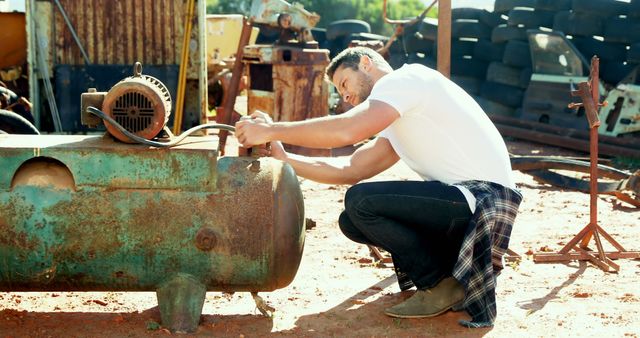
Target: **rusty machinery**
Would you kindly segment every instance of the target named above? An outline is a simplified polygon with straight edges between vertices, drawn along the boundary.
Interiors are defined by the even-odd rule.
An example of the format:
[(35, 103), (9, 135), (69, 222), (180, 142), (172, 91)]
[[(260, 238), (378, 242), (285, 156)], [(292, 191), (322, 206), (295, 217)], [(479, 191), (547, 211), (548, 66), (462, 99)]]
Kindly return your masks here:
[(136, 62), (134, 66), (134, 74), (120, 81), (107, 92), (99, 92), (93, 87), (81, 95), (81, 120), (84, 125), (94, 128), (101, 124), (105, 125), (108, 133), (118, 140), (127, 143), (140, 143), (157, 147), (169, 147), (174, 146), (181, 142), (188, 136), (199, 130), (211, 128), (220, 129), (233, 132), (235, 128), (229, 125), (213, 123), (209, 123), (196, 126), (175, 137), (166, 125), (171, 113), (171, 97), (169, 91), (163, 83), (154, 77), (142, 74), (142, 63)]
[[(242, 59), (248, 79), (248, 112), (259, 110), (269, 113), (275, 121), (296, 121), (328, 115), (329, 109), (328, 99), (329, 95), (328, 85), (324, 80), (324, 71), (329, 62), (329, 51), (325, 49), (318, 49), (318, 44), (313, 38), (310, 29), (316, 25), (320, 17), (314, 13), (310, 13), (297, 4), (289, 5), (283, 0), (253, 0), (250, 21), (273, 26), (280, 31), (278, 40), (273, 45), (250, 45), (245, 47)], [(288, 150), (309, 155), (322, 156), (330, 156), (330, 149), (314, 149), (285, 145)]]
[[(257, 110), (265, 111), (276, 121), (296, 121), (329, 115), (329, 90), (324, 78), (324, 71), (329, 62), (329, 50), (319, 48), (309, 30), (316, 25), (320, 18), (317, 14), (308, 12), (298, 4), (292, 5), (282, 0), (253, 0), (249, 23), (265, 26), (279, 31), (278, 38), (273, 44), (263, 44), (247, 45), (246, 40), (241, 39), (236, 58), (241, 61), (234, 64), (232, 81), (225, 93), (223, 115), (218, 121), (229, 124), (232, 120), (233, 105), (241, 77), (246, 76), (248, 80), (247, 99), (247, 111), (251, 113)], [(330, 149), (314, 149), (284, 145), (290, 151), (317, 156), (330, 156)], [(222, 147), (227, 137), (223, 130), (220, 138)]]
[[(83, 125), (96, 128), (103, 120), (87, 111), (88, 106), (100, 107), (105, 114), (110, 117), (127, 130), (140, 137), (147, 139), (151, 139), (155, 137), (163, 130), (169, 119), (171, 108), (171, 97), (168, 89), (157, 79), (151, 76), (142, 74), (142, 67), (141, 63), (135, 63), (133, 75), (120, 81), (107, 92), (97, 92), (94, 88), (90, 88), (88, 92), (81, 95), (81, 120)], [(120, 141), (131, 143), (135, 142), (112, 124), (105, 122), (105, 126), (108, 132)]]
[[(304, 243), (304, 205), (296, 174), (289, 165), (271, 158), (218, 156), (214, 137), (186, 137), (191, 131), (165, 141), (153, 139), (164, 130), (170, 111), (170, 96), (160, 81), (142, 74), (138, 64), (135, 74), (117, 84), (105, 94), (92, 91), (83, 95), (82, 105), (98, 117), (85, 114), (83, 120), (92, 125), (105, 121), (109, 133), (115, 137), (66, 135), (0, 135), (0, 291), (156, 291), (162, 324), (173, 331), (192, 332), (196, 330), (207, 291), (250, 291), (262, 311), (257, 292), (273, 290), (287, 286), (296, 275)], [(216, 127), (211, 123), (190, 129)], [(237, 205), (247, 206), (238, 213)]]

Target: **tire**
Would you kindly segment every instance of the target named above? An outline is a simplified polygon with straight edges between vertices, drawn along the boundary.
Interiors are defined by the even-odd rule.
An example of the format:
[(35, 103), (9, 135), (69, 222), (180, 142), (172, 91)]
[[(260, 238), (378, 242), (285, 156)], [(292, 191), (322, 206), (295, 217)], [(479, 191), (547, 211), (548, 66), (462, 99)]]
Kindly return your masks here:
[[(384, 45), (389, 38), (385, 36), (375, 34), (367, 33), (354, 33), (346, 37), (344, 41), (349, 45), (350, 45), (354, 42), (352, 41), (368, 42), (370, 47), (375, 49), (380, 48)], [(372, 47), (376, 45), (373, 43), (378, 43), (381, 45), (378, 47)]]
[(482, 9), (474, 8), (466, 8), (453, 8), (451, 16), (453, 21), (460, 20), (475, 20), (486, 25), (490, 27), (494, 27), (500, 24), (505, 23), (505, 20), (497, 13), (490, 12), (486, 10)]
[(475, 8), (466, 8), (462, 7), (464, 8), (452, 8), (451, 11), (451, 19), (455, 21), (455, 20), (464, 19), (478, 20), (479, 21), (481, 16), (484, 11), (483, 9)]
[(584, 56), (589, 61), (593, 56), (596, 55), (602, 60), (611, 61), (619, 61), (621, 62), (626, 60), (627, 52), (625, 44), (614, 43), (610, 42), (602, 41), (589, 37), (574, 37), (572, 41), (576, 47)]
[(627, 62), (635, 64), (640, 64), (640, 43), (636, 43), (632, 45), (631, 45), (629, 50), (627, 52)]
[(491, 37), (491, 33), (492, 29), (488, 26), (481, 23), (477, 21), (467, 21), (460, 20), (456, 21), (453, 21), (451, 25), (451, 38), (465, 38), (488, 39)]
[(255, 24), (255, 26), (259, 28), (259, 32), (256, 40), (256, 44), (273, 44), (280, 36), (280, 30), (265, 24)]
[(451, 80), (463, 89), (469, 94), (473, 96), (478, 95), (480, 91), (480, 87), (482, 80), (477, 78), (472, 77), (460, 76), (451, 76)]
[(524, 41), (528, 41), (527, 33), (526, 32), (526, 28), (521, 27), (509, 26), (505, 24), (494, 27), (492, 31), (491, 38), (492, 43), (505, 43), (509, 41), (515, 40)]
[(423, 53), (431, 55), (434, 51), (434, 41), (430, 39), (425, 39), (422, 35), (418, 33), (419, 24), (404, 26), (403, 37), (403, 41), (404, 49), (407, 54), (418, 53)]
[(390, 55), (391, 54), (396, 54), (400, 53), (402, 54), (406, 54), (404, 50), (404, 42), (403, 44), (404, 37), (402, 36), (398, 36), (392, 43), (389, 48)]
[(564, 32), (566, 34), (570, 35), (590, 37), (595, 35), (602, 36), (603, 28), (602, 18), (598, 16), (584, 14), (567, 11), (558, 11), (554, 18), (553, 29)]
[(510, 66), (521, 68), (531, 68), (532, 66), (531, 55), (528, 41), (526, 42), (513, 40), (508, 42), (505, 48), (503, 59), (503, 63)]
[[(438, 31), (437, 21), (434, 22), (432, 19), (426, 18), (428, 19), (425, 19), (419, 24), (418, 31), (422, 36), (423, 39), (434, 41), (437, 39), (437, 29)], [(405, 25), (405, 30), (406, 32), (407, 28)]]
[(498, 102), (493, 101), (483, 97), (475, 97), (476, 101), (488, 116), (489, 115), (515, 116), (516, 109)]
[(407, 57), (408, 56), (403, 53), (395, 53), (397, 54), (392, 53), (389, 57), (388, 63), (390, 64), (390, 65), (394, 70), (399, 68), (403, 66), (407, 61)]
[(603, 36), (606, 41), (624, 43), (628, 44), (640, 42), (640, 19), (618, 18), (612, 18), (610, 19), (606, 19), (604, 23), (604, 31)]
[(532, 73), (532, 69), (530, 68), (525, 68), (521, 70), (519, 87), (524, 89), (528, 88), (529, 85), (531, 80)]
[(600, 67), (600, 76), (603, 81), (609, 84), (614, 85), (618, 83), (633, 71), (636, 65), (630, 64), (625, 64), (621, 62), (601, 62)]
[(474, 59), (460, 58), (455, 58), (451, 57), (451, 75), (473, 77), (473, 78), (484, 79), (486, 78), (486, 72), (488, 67), (488, 63), (484, 61)]
[(535, 4), (535, 8), (538, 9), (552, 11), (557, 11), (570, 10), (572, 7), (572, 0), (536, 0)]
[(493, 43), (488, 40), (478, 40), (475, 45), (473, 53), (473, 58), (481, 60), (490, 62), (497, 61), (502, 61), (504, 54), (506, 43)]
[(342, 37), (348, 36), (354, 33), (370, 33), (371, 29), (369, 23), (361, 20), (350, 19), (348, 20), (341, 20), (335, 21), (331, 23), (327, 26), (326, 36), (328, 40), (335, 40)]
[(628, 7), (627, 12), (627, 17), (632, 18), (640, 18), (640, 0), (631, 0)]
[(487, 81), (482, 84), (481, 89), (481, 95), (482, 97), (502, 104), (511, 107), (516, 108), (521, 106), (524, 94), (524, 92), (521, 88), (515, 87), (493, 82)]
[(509, 12), (508, 17), (508, 25), (515, 26), (523, 26), (529, 28), (536, 28), (543, 27), (552, 28), (554, 19), (555, 12), (551, 11), (540, 10), (536, 10), (525, 8), (514, 8)]
[(327, 39), (326, 38), (326, 29), (318, 28), (311, 28), (311, 32), (313, 37), (315, 41), (317, 41), (319, 45), (320, 45), (324, 44)]
[(522, 69), (506, 65), (502, 63), (498, 62), (493, 62), (488, 65), (486, 80), (488, 81), (521, 88), (521, 77)]
[(574, 12), (603, 17), (608, 17), (626, 14), (628, 11), (629, 4), (628, 3), (615, 0), (572, 0), (572, 8)]
[(342, 37), (337, 39), (331, 40), (327, 40), (328, 42), (328, 48), (330, 51), (330, 57), (332, 58), (342, 51), (348, 47), (348, 42), (345, 41), (347, 37)]
[(36, 127), (32, 124), (26, 119), (19, 115), (13, 112), (5, 110), (0, 110), (0, 129), (10, 134), (21, 134), (38, 135), (39, 133)]
[(512, 9), (516, 7), (525, 7), (534, 8), (536, 0), (495, 0), (494, 8), (494, 12), (504, 14), (508, 12)]
[[(476, 45), (476, 41), (468, 40), (452, 40), (451, 43), (451, 57), (473, 56), (474, 50)], [(434, 50), (437, 52), (437, 42), (436, 42)]]
[(435, 52), (434, 41), (419, 38), (414, 35), (408, 36), (403, 39), (404, 47), (406, 54), (417, 53), (423, 53), (431, 56)]
[(506, 23), (506, 19), (505, 19), (498, 13), (490, 12), (486, 10), (484, 10), (478, 20), (488, 26), (493, 28), (501, 24), (505, 24)]
[(354, 33), (350, 35), (350, 39), (352, 40), (373, 41), (381, 41), (385, 44), (389, 39), (389, 37), (382, 35), (370, 33)]
[(415, 53), (413, 54), (408, 54), (406, 63), (409, 64), (421, 64), (426, 66), (432, 69), (436, 69), (437, 67), (437, 63), (434, 57), (418, 54), (419, 53)]

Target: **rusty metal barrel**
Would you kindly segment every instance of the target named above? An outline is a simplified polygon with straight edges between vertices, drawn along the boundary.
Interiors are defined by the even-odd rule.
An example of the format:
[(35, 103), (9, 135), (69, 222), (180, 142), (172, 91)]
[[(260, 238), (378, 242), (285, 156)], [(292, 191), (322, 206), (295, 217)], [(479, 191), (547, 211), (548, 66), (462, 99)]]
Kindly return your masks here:
[(217, 157), (216, 143), (206, 137), (190, 138), (180, 146), (168, 149), (121, 143), (104, 136), (0, 135), (0, 291), (156, 291), (163, 324), (175, 331), (193, 331), (197, 326), (206, 291), (270, 291), (287, 286), (293, 279), (298, 269), (304, 244), (303, 201), (297, 177), (289, 165), (271, 158)]

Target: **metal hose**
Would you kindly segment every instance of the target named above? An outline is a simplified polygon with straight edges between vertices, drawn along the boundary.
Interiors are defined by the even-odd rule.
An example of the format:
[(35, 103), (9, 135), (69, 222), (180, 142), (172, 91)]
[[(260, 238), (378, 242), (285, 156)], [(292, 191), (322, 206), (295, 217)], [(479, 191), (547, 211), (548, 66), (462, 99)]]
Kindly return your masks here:
[(179, 136), (167, 142), (161, 142), (148, 140), (132, 133), (127, 130), (119, 124), (112, 118), (100, 110), (92, 106), (89, 106), (86, 111), (108, 122), (130, 139), (138, 143), (156, 147), (171, 147), (176, 145), (186, 138), (186, 137), (194, 132), (204, 129), (220, 129), (235, 132), (235, 127), (225, 124), (209, 123), (196, 126), (191, 128), (184, 132)]

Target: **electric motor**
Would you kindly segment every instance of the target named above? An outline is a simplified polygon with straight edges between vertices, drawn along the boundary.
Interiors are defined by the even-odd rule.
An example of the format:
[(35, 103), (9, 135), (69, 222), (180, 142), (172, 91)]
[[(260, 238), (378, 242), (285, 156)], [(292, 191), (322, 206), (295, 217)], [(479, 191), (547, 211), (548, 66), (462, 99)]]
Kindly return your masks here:
[(87, 106), (101, 107), (102, 111), (131, 133), (146, 139), (153, 139), (162, 131), (169, 119), (171, 108), (171, 97), (169, 91), (163, 83), (154, 77), (142, 74), (142, 65), (136, 61), (133, 76), (125, 78), (112, 87), (108, 92), (97, 92), (94, 88), (90, 88), (88, 92), (82, 94), (81, 102), (82, 112), (82, 123), (87, 126), (94, 127), (101, 122), (105, 124), (107, 131), (118, 140), (129, 143), (134, 142), (112, 125), (86, 112)]

